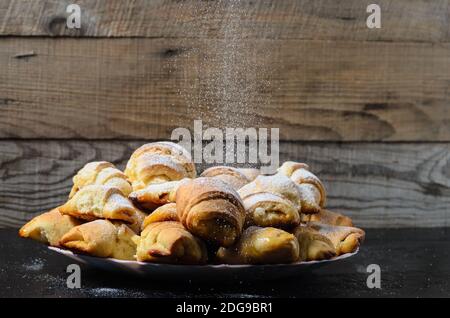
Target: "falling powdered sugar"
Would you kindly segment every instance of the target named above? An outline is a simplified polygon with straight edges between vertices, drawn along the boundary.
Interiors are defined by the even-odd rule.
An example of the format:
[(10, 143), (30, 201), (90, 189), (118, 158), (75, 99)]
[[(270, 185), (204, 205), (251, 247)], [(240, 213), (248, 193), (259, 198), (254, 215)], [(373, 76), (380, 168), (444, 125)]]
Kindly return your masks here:
[[(211, 5), (205, 5), (201, 2), (197, 11), (201, 12), (200, 20), (206, 20), (198, 25), (201, 35), (198, 44), (185, 52), (187, 59), (183, 62), (195, 65), (194, 74), (184, 74), (186, 81), (179, 92), (187, 104), (188, 117), (196, 119), (201, 118), (206, 125), (222, 129), (226, 127), (255, 127), (261, 124), (261, 116), (256, 108), (269, 101), (261, 94), (269, 89), (270, 84), (267, 67), (263, 62), (271, 52), (264, 45), (260, 46), (256, 42), (245, 39), (245, 18), (246, 10), (241, 10), (242, 5), (239, 0), (220, 0)], [(212, 19), (220, 19), (221, 23), (218, 29), (209, 30), (207, 21)], [(212, 38), (206, 35), (213, 30), (216, 35)]]

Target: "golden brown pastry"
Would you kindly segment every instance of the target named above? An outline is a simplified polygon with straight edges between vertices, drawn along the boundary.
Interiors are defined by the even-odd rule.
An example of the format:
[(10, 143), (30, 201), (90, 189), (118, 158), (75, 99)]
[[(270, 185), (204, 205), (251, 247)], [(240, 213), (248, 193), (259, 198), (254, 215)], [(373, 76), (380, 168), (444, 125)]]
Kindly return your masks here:
[(149, 224), (159, 222), (171, 221), (175, 221), (179, 222), (179, 219), (177, 213), (176, 203), (169, 203), (167, 204), (162, 206), (158, 208), (150, 214), (145, 218), (142, 224), (142, 229), (145, 229)]
[(184, 178), (196, 178), (196, 171), (194, 163), (192, 162), (190, 154), (182, 147), (172, 142), (154, 142), (142, 146), (135, 151), (130, 158), (125, 169), (125, 173), (129, 178), (132, 183), (134, 192), (152, 183), (160, 183), (170, 181), (180, 180)]
[(353, 252), (359, 247), (365, 236), (365, 234), (363, 230), (354, 227), (338, 226), (329, 225), (316, 222), (311, 222), (306, 224), (302, 224), (294, 230), (294, 234), (297, 238), (299, 242), (301, 255), (301, 260), (318, 260), (331, 258), (331, 257)]
[(144, 229), (141, 234), (141, 238), (134, 238), (137, 245), (137, 259), (140, 261), (162, 263), (191, 264), (204, 264), (207, 260), (207, 251), (203, 242), (188, 232), (178, 220), (176, 212), (176, 205), (172, 203), (159, 208), (147, 217), (143, 225)]
[(294, 230), (294, 234), (297, 238), (299, 243), (300, 253), (300, 261), (308, 261), (329, 259), (336, 256), (336, 250), (331, 240), (325, 236), (316, 232), (317, 231), (311, 230), (306, 224), (301, 224)]
[(71, 198), (84, 186), (93, 184), (113, 186), (118, 188), (125, 196), (128, 196), (132, 190), (131, 184), (128, 181), (126, 176), (123, 172), (119, 170), (111, 163), (104, 161), (100, 161), (98, 162), (91, 162), (85, 165), (73, 178), (73, 186), (68, 198)]
[(107, 220), (98, 220), (86, 223), (73, 228), (61, 238), (60, 243), (63, 247), (90, 255), (104, 258), (108, 257), (125, 260), (134, 260), (136, 252), (136, 245), (133, 239), (136, 235), (130, 228), (123, 224), (115, 224)]
[(233, 246), (227, 248), (221, 247), (217, 253), (217, 259), (221, 262), (229, 264), (270, 264), (289, 263), (296, 262), (299, 258), (299, 245), (295, 236), (283, 230), (270, 227), (263, 228), (252, 226), (244, 230), (244, 231), (239, 241)]
[(347, 226), (352, 227), (353, 223), (351, 218), (341, 214), (324, 209), (321, 209), (319, 213), (313, 214), (301, 214), (301, 222), (317, 222), (325, 224), (340, 226)]
[(217, 167), (212, 167), (205, 170), (201, 175), (203, 177), (212, 177), (217, 178), (233, 187), (237, 191), (243, 186), (250, 182), (251, 180), (247, 178), (247, 176), (238, 169), (236, 168), (224, 166), (215, 166)]
[(82, 188), (67, 202), (59, 209), (62, 214), (66, 214), (78, 218), (90, 221), (99, 218), (124, 221), (130, 223), (134, 223), (136, 220), (136, 209), (132, 204), (122, 193), (118, 188), (102, 185), (89, 185)]
[(235, 243), (241, 234), (245, 218), (245, 212), (242, 201), (236, 191), (229, 185), (217, 179), (200, 177), (183, 184), (178, 188), (176, 198), (177, 212), (180, 220), (185, 227), (193, 234), (207, 241), (220, 246), (230, 246)]
[(302, 213), (309, 214), (317, 213), (326, 205), (326, 192), (323, 184), (318, 177), (309, 171), (309, 168), (307, 164), (288, 161), (283, 164), (278, 170), (281, 173), (291, 178), (298, 186), (301, 197)]
[(59, 242), (63, 235), (72, 229), (72, 228), (81, 224), (81, 222), (70, 216), (61, 214), (58, 208), (55, 209), (37, 216), (27, 223), (20, 229), (19, 234), (21, 237), (28, 238), (39, 241), (52, 246), (59, 246)]
[(135, 191), (130, 194), (129, 199), (137, 206), (143, 209), (148, 211), (152, 211), (158, 207), (170, 203), (175, 202), (176, 198), (176, 192), (178, 188), (183, 182), (187, 182), (189, 179), (185, 178), (185, 179), (160, 183), (151, 184), (142, 189)]
[(238, 192), (243, 201), (246, 212), (246, 225), (255, 225), (264, 227), (268, 226), (286, 228), (292, 227), (298, 225), (300, 221), (300, 216), (299, 212), (301, 208), (300, 201), (300, 196), (297, 185), (291, 180), (283, 174), (275, 174), (277, 175), (267, 176), (260, 175), (252, 182), (241, 188)]
[[(133, 221), (130, 223), (127, 222), (126, 225), (133, 230), (136, 234), (140, 234), (142, 227), (143, 223), (145, 219), (148, 215), (138, 209), (135, 209), (135, 212), (133, 216), (132, 215)], [(116, 221), (114, 222), (118, 222), (120, 221)]]

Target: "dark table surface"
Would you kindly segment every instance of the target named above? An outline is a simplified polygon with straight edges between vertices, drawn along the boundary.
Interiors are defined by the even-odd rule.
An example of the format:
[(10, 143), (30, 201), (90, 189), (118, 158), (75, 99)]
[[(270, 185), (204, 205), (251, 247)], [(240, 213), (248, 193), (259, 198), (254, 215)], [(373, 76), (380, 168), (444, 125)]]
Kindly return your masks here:
[[(47, 247), (36, 242), (19, 238), (15, 229), (0, 229), (0, 297), (379, 297), (450, 297), (450, 227), (438, 229), (388, 229), (366, 230), (367, 238), (358, 255), (350, 258), (296, 277), (275, 281), (271, 280), (255, 282), (231, 281), (221, 283), (186, 281), (169, 282), (165, 281), (153, 281), (133, 276), (101, 271), (81, 264), (81, 289), (69, 289), (66, 285), (67, 274), (65, 268), (74, 261), (47, 249)], [(366, 282), (368, 275), (366, 269), (369, 264), (378, 264), (381, 269), (381, 289), (368, 289)]]

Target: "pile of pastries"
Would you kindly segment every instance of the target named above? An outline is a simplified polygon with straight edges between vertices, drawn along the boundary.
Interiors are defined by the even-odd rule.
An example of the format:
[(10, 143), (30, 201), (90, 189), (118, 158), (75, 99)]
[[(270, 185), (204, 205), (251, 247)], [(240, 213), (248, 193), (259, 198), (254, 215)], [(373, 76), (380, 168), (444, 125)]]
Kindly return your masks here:
[(183, 264), (274, 264), (327, 259), (355, 251), (364, 239), (364, 231), (353, 226), (351, 218), (325, 209), (326, 193), (324, 186), (317, 176), (312, 173), (306, 164), (286, 161), (274, 175), (261, 175), (257, 169), (220, 166), (207, 169), (198, 178), (196, 168), (189, 153), (179, 145), (169, 142), (153, 142), (140, 147), (131, 156), (123, 173), (110, 162), (92, 162), (85, 165), (73, 178), (73, 186), (66, 203), (50, 211), (37, 216), (22, 227), (19, 232), (20, 236), (37, 240), (47, 244), (98, 257), (158, 263)]

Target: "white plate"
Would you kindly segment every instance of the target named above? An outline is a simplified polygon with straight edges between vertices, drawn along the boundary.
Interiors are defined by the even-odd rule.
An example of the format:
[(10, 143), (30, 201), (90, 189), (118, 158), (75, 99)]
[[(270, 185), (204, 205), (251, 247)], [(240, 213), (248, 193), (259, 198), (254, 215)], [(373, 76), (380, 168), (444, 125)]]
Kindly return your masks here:
[(294, 276), (326, 265), (330, 265), (336, 262), (350, 257), (358, 253), (359, 249), (352, 253), (348, 253), (328, 260), (300, 262), (289, 264), (257, 265), (229, 265), (225, 264), (217, 265), (179, 265), (148, 263), (133, 261), (120, 260), (111, 258), (102, 258), (79, 254), (74, 253), (71, 251), (49, 246), (49, 249), (56, 252), (64, 255), (81, 263), (117, 273), (129, 273), (153, 279), (164, 280), (168, 279), (173, 280), (177, 279), (188, 280), (217, 280), (232, 279), (245, 280), (272, 279), (278, 279), (284, 277)]

